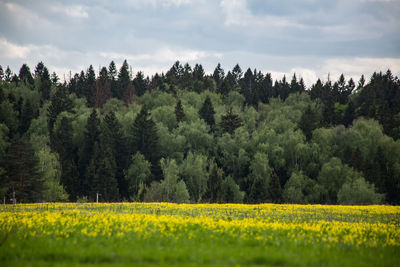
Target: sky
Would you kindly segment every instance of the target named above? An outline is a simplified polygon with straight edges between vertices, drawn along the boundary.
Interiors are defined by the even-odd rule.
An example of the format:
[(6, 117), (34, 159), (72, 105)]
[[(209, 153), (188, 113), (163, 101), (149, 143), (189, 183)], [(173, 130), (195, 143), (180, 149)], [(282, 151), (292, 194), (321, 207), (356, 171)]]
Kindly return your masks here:
[(292, 77), (293, 73), (303, 78), (309, 87), (318, 78), (326, 81), (329, 76), (333, 81), (342, 73), (347, 77), (358, 79), (362, 73), (368, 77), (375, 71), (385, 71), (390, 68), (395, 76), (400, 76), (400, 0), (121, 0), (117, 1), (101, 0), (80, 1), (76, 0), (0, 0), (0, 65), (5, 69), (8, 65), (16, 74), (25, 62), (33, 71), (38, 62), (42, 61), (51, 72), (55, 71), (62, 80), (72, 74), (85, 70), (92, 64), (96, 71), (114, 60), (119, 68), (125, 58), (134, 72), (141, 71), (150, 76), (156, 73), (166, 72), (178, 59), (182, 64), (188, 62), (192, 67), (197, 63), (202, 64), (206, 72), (211, 73), (219, 62), (226, 73), (238, 63), (244, 71), (248, 68), (271, 73), (274, 79), (280, 79), (284, 75)]

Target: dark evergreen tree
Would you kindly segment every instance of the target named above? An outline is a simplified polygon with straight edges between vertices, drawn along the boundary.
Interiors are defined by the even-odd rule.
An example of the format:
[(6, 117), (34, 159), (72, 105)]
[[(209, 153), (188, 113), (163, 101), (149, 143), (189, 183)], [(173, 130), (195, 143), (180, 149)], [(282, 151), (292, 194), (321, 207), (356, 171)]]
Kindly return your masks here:
[(219, 91), (220, 86), (224, 79), (225, 75), (224, 71), (221, 67), (221, 65), (219, 62), (213, 73), (213, 78), (215, 82), (217, 87), (217, 91)]
[(19, 75), (19, 79), (20, 81), (31, 89), (33, 89), (34, 84), (34, 80), (30, 71), (30, 68), (26, 65), (28, 64), (23, 64), (21, 68), (20, 67)]
[(133, 132), (132, 143), (132, 148), (134, 148), (131, 154), (133, 154), (133, 151), (139, 151), (152, 165), (152, 172), (156, 177), (160, 177), (161, 173), (159, 162), (160, 157), (159, 146), (159, 141), (156, 124), (154, 122), (151, 118), (146, 106), (143, 106), (140, 112), (137, 116), (134, 122), (132, 132)]
[(55, 151), (59, 154), (61, 167), (61, 174), (60, 181), (69, 195), (69, 201), (76, 201), (78, 196), (84, 196), (81, 187), (82, 182), (79, 175), (79, 171), (76, 162), (76, 152), (72, 143), (72, 128), (70, 120), (65, 117), (63, 117), (60, 122), (60, 126), (54, 134)]
[(283, 193), (279, 177), (278, 176), (276, 173), (273, 173), (268, 187), (269, 189), (269, 195), (273, 203), (282, 203), (283, 199)]
[(300, 120), (299, 123), (299, 127), (303, 132), (305, 136), (307, 141), (311, 139), (312, 135), (312, 131), (319, 127), (319, 121), (317, 115), (312, 109), (310, 105), (308, 105), (306, 109), (302, 115)]
[(47, 100), (50, 98), (51, 84), (50, 75), (47, 68), (44, 66), (43, 62), (39, 62), (36, 67), (35, 70), (35, 77), (39, 82), (38, 89), (42, 96), (42, 99)]
[(264, 178), (260, 175), (254, 180), (254, 181), (251, 187), (250, 192), (248, 198), (248, 202), (254, 204), (264, 203), (268, 201), (268, 185)]
[(27, 101), (26, 99), (22, 108), (20, 119), (20, 122), (19, 131), (22, 135), (23, 134), (29, 129), (31, 122), (34, 116), (34, 112), (30, 102), (28, 98)]
[(124, 169), (128, 168), (130, 158), (128, 148), (127, 141), (125, 137), (122, 132), (122, 126), (118, 121), (113, 111), (111, 111), (105, 115), (104, 120), (104, 126), (107, 131), (111, 133), (111, 137), (112, 141), (110, 142), (111, 146), (114, 146), (113, 151), (115, 158), (116, 169), (115, 176), (118, 184), (119, 192), (121, 197), (127, 199), (129, 198), (127, 181), (125, 179), (124, 173)]
[(119, 199), (118, 184), (116, 177), (117, 169), (117, 165), (115, 159), (115, 141), (111, 130), (107, 126), (105, 123), (101, 129), (101, 133), (98, 141), (95, 142), (93, 148), (93, 153), (86, 171), (86, 176), (90, 186), (89, 194), (91, 198), (95, 198), (96, 194), (100, 194), (102, 200), (107, 201), (115, 201)]
[(8, 65), (5, 71), (5, 75), (4, 77), (5, 81), (10, 82), (12, 78), (13, 74), (13, 73), (9, 67)]
[(118, 85), (116, 89), (117, 89), (114, 96), (115, 97), (119, 99), (122, 99), (124, 95), (125, 92), (131, 83), (131, 81), (129, 71), (129, 66), (126, 60), (125, 59), (122, 65), (118, 74)]
[(235, 114), (232, 112), (232, 108), (231, 107), (227, 113), (228, 114), (222, 115), (220, 125), (223, 133), (226, 133), (233, 134), (236, 129), (242, 125), (241, 120), (239, 116), (240, 115)]
[(140, 96), (144, 94), (147, 90), (148, 85), (148, 81), (144, 78), (144, 73), (139, 71), (136, 75), (135, 79), (133, 80), (133, 84), (135, 88), (136, 92), (137, 95)]
[(200, 110), (199, 111), (199, 116), (210, 126), (211, 132), (214, 128), (215, 124), (215, 119), (214, 117), (215, 111), (212, 104), (211, 99), (209, 96), (207, 96)]
[(56, 122), (58, 115), (62, 112), (66, 111), (71, 112), (72, 110), (73, 104), (71, 100), (68, 96), (66, 88), (63, 86), (59, 86), (56, 92), (51, 98), (51, 103), (47, 110), (48, 123), (48, 127), (50, 135), (50, 140), (52, 145), (52, 141), (53, 127), (55, 122)]
[(0, 81), (3, 81), (4, 77), (4, 71), (1, 65), (0, 66)]
[(103, 67), (100, 72), (98, 79), (96, 81), (95, 85), (92, 89), (91, 98), (92, 96), (91, 102), (94, 108), (101, 108), (111, 97), (111, 89), (110, 82), (108, 78), (108, 74), (107, 69)]
[(85, 132), (84, 143), (83, 150), (80, 156), (79, 163), (79, 171), (81, 175), (81, 179), (82, 183), (81, 186), (81, 190), (82, 196), (88, 196), (90, 193), (91, 178), (87, 174), (87, 169), (90, 162), (94, 154), (94, 149), (95, 143), (101, 141), (99, 140), (100, 134), (100, 121), (98, 117), (97, 113), (94, 108), (87, 121)]
[(207, 190), (205, 194), (205, 199), (208, 199), (210, 203), (214, 203), (221, 202), (222, 200), (222, 190), (221, 186), (223, 179), (223, 170), (219, 168), (215, 161), (214, 160), (210, 163), (209, 170), (209, 178), (207, 182)]
[(185, 115), (182, 105), (181, 100), (179, 99), (176, 104), (174, 114), (175, 112), (176, 119), (178, 123), (184, 121), (185, 119)]
[(38, 201), (42, 200), (43, 181), (39, 171), (39, 160), (35, 154), (31, 144), (26, 140), (22, 138), (18, 139), (14, 139), (11, 144), (7, 152), (6, 161), (6, 170), (10, 189), (15, 192), (17, 201), (21, 203)]

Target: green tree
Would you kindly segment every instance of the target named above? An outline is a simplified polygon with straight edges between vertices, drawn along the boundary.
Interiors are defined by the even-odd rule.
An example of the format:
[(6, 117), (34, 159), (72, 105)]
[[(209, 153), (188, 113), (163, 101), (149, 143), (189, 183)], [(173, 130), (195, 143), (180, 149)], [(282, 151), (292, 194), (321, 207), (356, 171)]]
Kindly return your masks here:
[(174, 114), (175, 112), (176, 120), (178, 123), (184, 121), (185, 119), (185, 115), (182, 105), (181, 100), (179, 99), (176, 104)]
[(233, 134), (236, 129), (242, 125), (240, 117), (232, 112), (232, 108), (230, 108), (228, 112), (224, 115), (222, 115), (220, 125), (222, 129), (222, 132), (225, 133)]
[(118, 84), (116, 87), (116, 91), (115, 91), (113, 96), (119, 99), (123, 99), (121, 98), (123, 97), (125, 92), (131, 84), (131, 81), (129, 71), (129, 66), (126, 60), (125, 59), (119, 71), (118, 76)]
[(383, 194), (379, 194), (375, 192), (375, 186), (365, 181), (364, 177), (360, 177), (355, 179), (349, 180), (343, 184), (337, 195), (338, 203), (342, 205), (364, 205), (381, 204), (384, 197)]
[(235, 181), (229, 176), (222, 181), (221, 186), (221, 202), (230, 203), (242, 203), (243, 201), (244, 196), (244, 192), (240, 191), (239, 185), (237, 185)]
[(204, 156), (199, 154), (195, 154), (190, 151), (186, 157), (183, 161), (180, 167), (180, 174), (187, 187), (192, 202), (197, 203), (201, 202), (204, 195), (207, 189), (207, 182), (208, 178), (207, 167), (207, 158)]
[(157, 133), (157, 129), (156, 125), (150, 116), (150, 114), (145, 106), (143, 106), (140, 112), (137, 116), (134, 122), (132, 130), (133, 134), (131, 138), (132, 146), (135, 150), (140, 152), (152, 165), (152, 171), (153, 175), (158, 175), (157, 167), (159, 166), (158, 163), (160, 157), (159, 146), (159, 138)]
[(207, 190), (205, 194), (205, 199), (207, 199), (210, 203), (214, 203), (219, 202), (222, 200), (222, 189), (221, 187), (223, 179), (223, 170), (219, 168), (215, 160), (212, 160), (209, 165), (209, 178), (207, 182)]
[(7, 152), (6, 163), (6, 169), (9, 182), (9, 186), (10, 190), (15, 191), (17, 201), (22, 203), (27, 202), (33, 202), (43, 200), (42, 191), (43, 193), (43, 179), (40, 174), (39, 165), (39, 159), (35, 154), (31, 144), (24, 139), (14, 139), (11, 144)]
[(303, 132), (306, 138), (306, 140), (310, 140), (312, 136), (312, 131), (319, 127), (319, 122), (317, 114), (312, 110), (311, 105), (308, 105), (306, 110), (304, 111), (302, 115), (299, 123), (299, 127)]
[(209, 125), (211, 130), (213, 130), (215, 123), (215, 117), (214, 119), (215, 112), (214, 108), (212, 104), (211, 99), (209, 96), (207, 96), (203, 104), (203, 105), (199, 111), (199, 116)]
[(313, 202), (313, 190), (315, 185), (315, 181), (304, 175), (301, 171), (299, 172), (295, 171), (297, 172), (293, 172), (290, 178), (285, 185), (283, 193), (283, 197), (284, 201), (288, 203), (292, 203), (305, 204)]
[(169, 160), (161, 159), (161, 167), (163, 172), (164, 180), (161, 181), (161, 185), (162, 191), (164, 195), (163, 199), (170, 202), (183, 203), (189, 203), (189, 193), (183, 180), (179, 180), (179, 170), (178, 166), (174, 160)]
[(128, 169), (125, 174), (125, 178), (128, 183), (128, 189), (129, 195), (132, 200), (143, 200), (139, 194), (141, 188), (145, 185), (149, 183), (151, 176), (151, 163), (145, 159), (145, 157), (138, 151), (131, 159), (131, 163)]

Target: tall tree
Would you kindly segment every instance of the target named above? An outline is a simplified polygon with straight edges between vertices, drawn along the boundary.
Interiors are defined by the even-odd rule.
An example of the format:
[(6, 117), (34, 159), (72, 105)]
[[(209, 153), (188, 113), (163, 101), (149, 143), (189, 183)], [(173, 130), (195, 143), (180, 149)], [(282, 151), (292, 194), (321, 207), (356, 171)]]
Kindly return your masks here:
[(159, 166), (160, 153), (159, 150), (159, 139), (156, 125), (150, 116), (150, 114), (146, 106), (143, 106), (140, 112), (137, 116), (134, 122), (132, 132), (133, 132), (132, 145), (135, 151), (138, 151), (144, 155), (145, 159), (149, 161), (152, 165), (152, 172), (155, 176), (159, 175), (157, 167)]
[(240, 118), (239, 115), (235, 114), (232, 112), (232, 108), (231, 107), (227, 113), (228, 114), (222, 115), (220, 125), (223, 133), (228, 132), (226, 133), (233, 134), (236, 129), (241, 126), (242, 123)]
[(31, 89), (33, 89), (34, 83), (34, 81), (32, 75), (30, 71), (30, 68), (26, 65), (28, 64), (23, 64), (21, 68), (20, 67), (19, 76), (19, 80)]
[(215, 119), (214, 117), (215, 111), (211, 101), (211, 97), (207, 96), (200, 110), (199, 111), (199, 115), (210, 127), (211, 131), (212, 131), (215, 125)]
[(179, 99), (176, 104), (174, 114), (175, 112), (176, 119), (178, 123), (184, 121), (185, 119), (185, 115), (182, 105), (181, 100)]
[(125, 92), (131, 83), (131, 81), (129, 71), (129, 66), (126, 60), (125, 59), (119, 71), (118, 76), (118, 84), (114, 97), (119, 98), (117, 99), (122, 99), (122, 96), (123, 98)]
[(13, 140), (8, 150), (6, 160), (7, 175), (9, 180), (10, 185), (9, 186), (12, 191), (15, 191), (16, 197), (19, 202), (29, 202), (40, 201), (42, 197), (41, 194), (43, 190), (43, 181), (39, 171), (39, 159), (35, 154), (31, 144), (22, 138)]

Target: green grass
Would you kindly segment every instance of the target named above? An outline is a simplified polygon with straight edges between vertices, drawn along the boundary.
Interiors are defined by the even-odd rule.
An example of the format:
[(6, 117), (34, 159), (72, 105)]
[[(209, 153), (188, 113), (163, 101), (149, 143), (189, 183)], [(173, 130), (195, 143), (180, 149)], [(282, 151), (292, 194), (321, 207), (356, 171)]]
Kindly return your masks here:
[[(68, 237), (61, 237), (54, 234), (47, 235), (37, 234), (32, 236), (22, 223), (16, 225), (10, 233), (5, 230), (7, 225), (12, 223), (0, 221), (0, 243), (0, 266), (154, 266), (342, 266), (399, 266), (400, 258), (400, 246), (353, 246), (339, 243), (335, 244), (313, 242), (293, 242), (282, 234), (281, 238), (272, 240), (260, 240), (244, 239), (222, 233), (212, 236), (206, 231), (198, 231), (193, 237), (189, 237), (188, 233), (184, 233), (178, 237), (151, 234), (147, 238), (132, 232), (119, 237), (114, 235), (91, 237), (76, 233)], [(221, 215), (216, 212), (217, 207), (209, 209), (205, 208), (186, 208), (182, 210), (170, 208), (159, 208), (152, 210), (145, 207), (136, 206), (134, 211), (122, 208), (111, 207), (113, 213), (125, 213), (138, 212), (159, 214), (179, 214), (187, 217), (196, 216), (210, 212), (220, 220), (227, 220), (256, 215), (251, 213), (247, 215), (239, 210), (226, 212), (221, 207)], [(399, 218), (398, 214), (387, 215), (376, 215), (366, 216), (365, 220), (384, 221), (394, 220), (398, 226)], [(78, 207), (78, 209), (88, 210), (94, 214), (107, 211), (100, 207), (94, 208), (89, 205)], [(351, 215), (327, 214), (322, 217), (339, 219), (341, 215), (345, 221), (352, 221)], [(297, 220), (313, 220), (311, 214), (299, 213)], [(14, 210), (15, 217), (20, 212), (32, 211), (30, 206)], [(41, 207), (34, 211), (39, 217), (45, 208)], [(363, 221), (359, 214), (354, 216), (353, 221)], [(281, 220), (290, 221), (286, 213)], [(68, 212), (67, 206), (64, 211), (54, 209), (54, 212)], [(8, 209), (0, 209), (0, 220), (2, 213)]]

